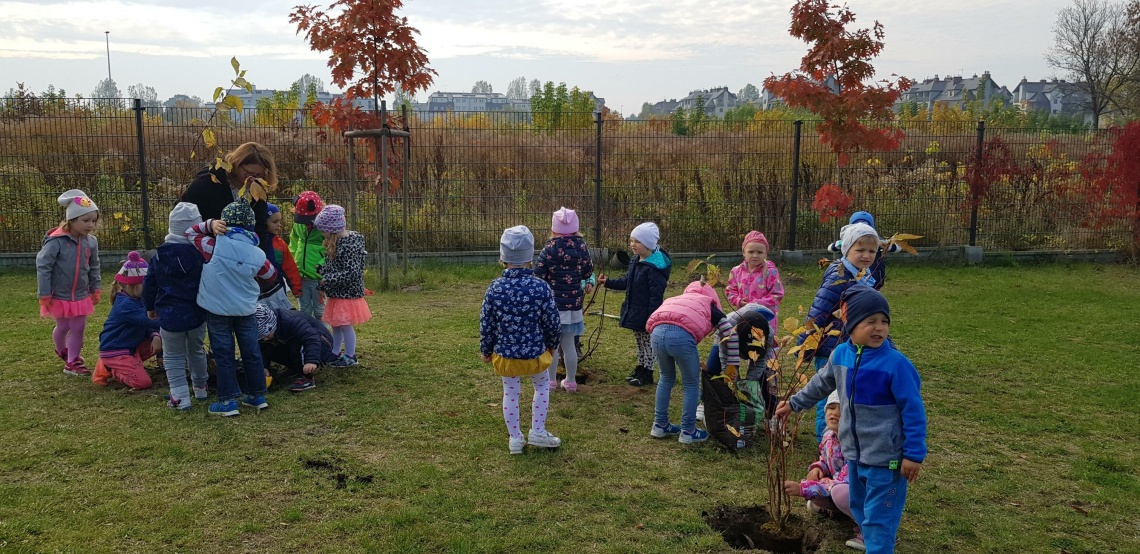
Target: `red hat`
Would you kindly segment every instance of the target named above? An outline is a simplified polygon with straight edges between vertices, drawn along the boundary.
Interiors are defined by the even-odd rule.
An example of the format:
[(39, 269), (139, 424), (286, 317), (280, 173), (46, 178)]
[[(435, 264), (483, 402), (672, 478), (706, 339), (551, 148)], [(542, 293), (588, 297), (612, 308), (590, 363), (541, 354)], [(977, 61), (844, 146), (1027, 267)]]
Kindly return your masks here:
[(320, 196), (315, 191), (304, 191), (296, 198), (294, 209), (294, 222), (312, 225), (316, 216), (321, 212), (325, 205)]
[(764, 234), (758, 231), (753, 230), (746, 234), (742, 244), (742, 251), (746, 248), (748, 243), (761, 243), (767, 248), (769, 248), (769, 243)]

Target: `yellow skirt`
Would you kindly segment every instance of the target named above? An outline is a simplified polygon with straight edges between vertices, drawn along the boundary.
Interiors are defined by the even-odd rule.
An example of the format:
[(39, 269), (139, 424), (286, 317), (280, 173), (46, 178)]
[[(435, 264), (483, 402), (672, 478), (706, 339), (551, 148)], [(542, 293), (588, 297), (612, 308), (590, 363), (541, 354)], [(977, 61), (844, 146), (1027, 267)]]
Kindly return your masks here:
[(540, 357), (533, 359), (512, 359), (504, 358), (496, 354), (492, 354), (492, 364), (496, 374), (505, 377), (517, 377), (533, 375), (547, 371), (553, 359), (549, 351), (543, 353)]

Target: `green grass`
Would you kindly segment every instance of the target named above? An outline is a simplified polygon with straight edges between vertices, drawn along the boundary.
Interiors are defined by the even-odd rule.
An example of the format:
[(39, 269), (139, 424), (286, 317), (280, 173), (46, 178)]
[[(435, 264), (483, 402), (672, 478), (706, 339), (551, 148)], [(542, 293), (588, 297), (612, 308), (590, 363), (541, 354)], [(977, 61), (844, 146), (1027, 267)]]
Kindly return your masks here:
[[(629, 387), (621, 379), (634, 363), (631, 335), (607, 320), (601, 348), (584, 366), (605, 381), (554, 396), (548, 427), (565, 441), (558, 451), (509, 456), (500, 407), (501, 385), (477, 354), (477, 315), (483, 292), (496, 268), (426, 268), (392, 276), (398, 290), (370, 297), (376, 319), (360, 328), (361, 367), (321, 372), (316, 390), (296, 396), (277, 389), (269, 395), (271, 410), (230, 420), (208, 416), (199, 404), (188, 415), (163, 408), (164, 378), (150, 391), (103, 390), (83, 379), (65, 376), (50, 347), (51, 322), (37, 318), (32, 274), (0, 274), (0, 316), (6, 323), (0, 347), (0, 550), (17, 552), (292, 551), (383, 552), (504, 552), (509, 551), (730, 552), (700, 515), (720, 503), (764, 503), (764, 451), (731, 456), (708, 444), (691, 447), (649, 438), (653, 392)], [(1136, 267), (1079, 265), (1011, 267), (892, 267), (886, 292), (892, 303), (892, 335), (923, 375), (931, 455), (911, 492), (900, 532), (900, 552), (1137, 552), (1140, 547), (1137, 437), (1140, 433), (1140, 361), (1135, 320), (1140, 288)], [(785, 268), (789, 289), (782, 318), (809, 304), (819, 279), (816, 268)], [(846, 525), (809, 518), (827, 537), (821, 552), (845, 552)], [(93, 360), (106, 302), (88, 324), (85, 356)], [(812, 442), (803, 424), (799, 455), (806, 470)], [(610, 294), (606, 310), (616, 314), (622, 295)]]

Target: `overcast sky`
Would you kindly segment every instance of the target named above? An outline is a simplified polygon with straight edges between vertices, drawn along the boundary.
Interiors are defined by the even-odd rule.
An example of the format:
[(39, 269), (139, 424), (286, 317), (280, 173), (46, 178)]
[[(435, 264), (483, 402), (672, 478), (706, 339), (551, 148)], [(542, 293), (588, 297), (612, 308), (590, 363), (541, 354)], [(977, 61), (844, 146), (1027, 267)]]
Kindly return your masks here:
[[(643, 102), (682, 97), (691, 90), (727, 86), (735, 92), (749, 82), (759, 86), (765, 77), (795, 68), (805, 46), (788, 36), (790, 0), (407, 0), (402, 12), (421, 33), (420, 40), (439, 76), (421, 100), (434, 91), (469, 91), (476, 80), (486, 80), (504, 94), (511, 79), (520, 76), (576, 85), (606, 99), (609, 108), (636, 114)], [(318, 76), (333, 90), (325, 53), (313, 52), (287, 19), (297, 1), (169, 0), (134, 2), (125, 0), (23, 1), (0, 0), (0, 94), (21, 82), (38, 93), (50, 84), (87, 97), (108, 71), (105, 32), (109, 30), (111, 74), (125, 95), (128, 85), (140, 83), (154, 87), (162, 100), (179, 93), (206, 98), (233, 75), (228, 59), (236, 55), (251, 81), (260, 88), (285, 88), (306, 72)], [(1023, 76), (1033, 80), (1052, 76), (1042, 57), (1052, 42), (1052, 28), (1058, 10), (1072, 3), (1068, 0), (957, 0), (946, 2), (903, 0), (850, 0), (860, 28), (878, 20), (885, 26), (885, 52), (875, 64), (882, 77), (897, 74), (919, 79), (940, 75), (990, 72), (997, 83), (1012, 89)]]

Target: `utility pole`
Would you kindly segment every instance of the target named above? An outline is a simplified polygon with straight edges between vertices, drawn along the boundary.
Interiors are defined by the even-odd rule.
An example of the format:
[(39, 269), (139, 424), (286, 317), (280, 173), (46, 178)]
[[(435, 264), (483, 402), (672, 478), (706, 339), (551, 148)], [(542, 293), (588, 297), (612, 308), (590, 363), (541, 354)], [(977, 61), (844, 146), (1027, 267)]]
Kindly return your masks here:
[(105, 31), (106, 43), (107, 54), (108, 76), (108, 80), (111, 80), (111, 68), (109, 48), (109, 31)]

